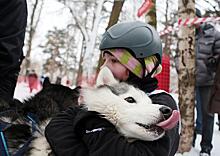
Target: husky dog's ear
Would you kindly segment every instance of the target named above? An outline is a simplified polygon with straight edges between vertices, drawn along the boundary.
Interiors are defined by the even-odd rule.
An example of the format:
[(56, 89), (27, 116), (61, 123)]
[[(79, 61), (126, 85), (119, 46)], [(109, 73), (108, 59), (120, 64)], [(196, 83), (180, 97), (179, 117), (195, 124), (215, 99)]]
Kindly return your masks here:
[(43, 88), (45, 88), (49, 86), (51, 84), (49, 78), (47, 77), (46, 76), (43, 82)]
[(114, 78), (114, 77), (110, 69), (106, 66), (102, 67), (97, 77), (96, 82), (96, 86), (104, 85), (105, 84), (109, 85), (114, 84), (119, 82)]

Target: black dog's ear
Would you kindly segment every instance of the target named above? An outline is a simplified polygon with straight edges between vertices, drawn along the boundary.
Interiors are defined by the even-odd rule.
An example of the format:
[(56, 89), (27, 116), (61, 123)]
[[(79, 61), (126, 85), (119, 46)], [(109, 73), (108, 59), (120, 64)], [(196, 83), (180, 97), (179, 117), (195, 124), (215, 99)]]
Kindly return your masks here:
[(44, 81), (43, 82), (43, 88), (47, 87), (51, 84), (49, 78), (50, 77), (45, 77)]
[(72, 89), (74, 93), (79, 95), (80, 94), (81, 86), (79, 86), (75, 87), (74, 89)]

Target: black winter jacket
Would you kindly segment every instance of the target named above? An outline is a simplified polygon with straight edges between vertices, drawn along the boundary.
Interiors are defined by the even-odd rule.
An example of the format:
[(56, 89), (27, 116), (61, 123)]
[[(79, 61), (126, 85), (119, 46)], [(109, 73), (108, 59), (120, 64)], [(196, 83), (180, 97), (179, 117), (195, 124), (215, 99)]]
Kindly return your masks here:
[(208, 86), (213, 85), (214, 81), (215, 73), (217, 66), (217, 61), (220, 55), (220, 32), (217, 31), (213, 26), (209, 24), (205, 24), (199, 29), (197, 29), (196, 40), (196, 85), (199, 86)]
[[(156, 141), (143, 141), (139, 140), (131, 143), (127, 142), (127, 139), (120, 135), (114, 127), (110, 122), (104, 119), (99, 117), (96, 113), (92, 112), (85, 111), (77, 107), (68, 109), (66, 112), (61, 113), (50, 122), (46, 128), (45, 134), (47, 139), (51, 146), (56, 156), (173, 156), (177, 150), (179, 142), (178, 126), (166, 132), (165, 136), (160, 139)], [(160, 94), (151, 95), (152, 101), (155, 103), (167, 105), (173, 109), (177, 109), (176, 104), (172, 97), (168, 94), (164, 93), (158, 93)], [(85, 131), (91, 129), (97, 129), (97, 131), (88, 133)]]
[(15, 85), (16, 85), (18, 75), (20, 70), (20, 66), (23, 59), (24, 58), (22, 49), (24, 44), (25, 31), (27, 22), (27, 9), (26, 0), (0, 0), (0, 98), (4, 98), (6, 101), (11, 98), (13, 97)]

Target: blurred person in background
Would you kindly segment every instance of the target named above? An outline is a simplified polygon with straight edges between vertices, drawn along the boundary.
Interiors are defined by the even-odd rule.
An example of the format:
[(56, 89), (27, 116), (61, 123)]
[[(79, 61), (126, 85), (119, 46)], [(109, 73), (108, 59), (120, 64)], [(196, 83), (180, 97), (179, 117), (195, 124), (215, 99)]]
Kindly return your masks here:
[(61, 84), (62, 78), (58, 76), (56, 79), (56, 83), (55, 81), (56, 84)]
[(212, 113), (218, 113), (218, 120), (217, 125), (219, 126), (218, 130), (219, 129), (220, 132), (220, 57), (219, 56), (217, 63), (218, 65), (215, 77), (214, 84), (213, 88), (212, 89), (210, 101), (209, 106), (209, 111)]
[[(195, 49), (196, 53), (196, 101), (197, 115), (197, 119), (194, 138), (194, 142), (195, 144), (196, 134), (202, 133), (202, 139), (200, 145), (201, 147), (200, 156), (210, 156), (213, 147), (212, 142), (213, 133), (214, 119), (214, 114), (208, 111), (209, 100), (211, 96), (211, 90), (214, 84), (214, 79), (216, 71), (217, 65), (217, 61), (220, 55), (220, 32), (217, 31), (212, 24), (208, 23), (204, 23), (197, 26), (196, 29), (196, 45)], [(196, 8), (196, 13), (197, 17), (202, 17), (200, 10)], [(203, 114), (198, 114), (201, 113)]]
[(39, 80), (38, 77), (37, 72), (36, 74), (35, 70), (31, 70), (28, 74), (27, 79), (28, 79), (28, 83), (30, 91), (31, 94), (33, 90), (39, 91), (40, 87), (41, 88), (40, 84), (41, 85)]

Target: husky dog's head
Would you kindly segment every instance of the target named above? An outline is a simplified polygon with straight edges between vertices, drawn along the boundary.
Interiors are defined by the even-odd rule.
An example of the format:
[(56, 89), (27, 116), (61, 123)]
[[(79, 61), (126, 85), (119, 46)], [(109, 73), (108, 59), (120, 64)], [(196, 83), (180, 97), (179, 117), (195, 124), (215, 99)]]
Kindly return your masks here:
[[(165, 130), (158, 124), (169, 118), (172, 114), (172, 110), (168, 107), (161, 105), (153, 104), (151, 100), (147, 95), (147, 94), (131, 85), (124, 83), (120, 83), (113, 79), (109, 69), (106, 68), (102, 70), (106, 73), (105, 74), (101, 73), (100, 75), (108, 75), (107, 79), (105, 79), (98, 77), (98, 84), (96, 88), (86, 88), (82, 89), (81, 94), (83, 98), (83, 102), (90, 111), (96, 111), (103, 115), (107, 119), (114, 125), (115, 125), (119, 132), (128, 138), (135, 139), (147, 140), (152, 141), (161, 138), (165, 134)], [(102, 79), (105, 81), (103, 83)]]

